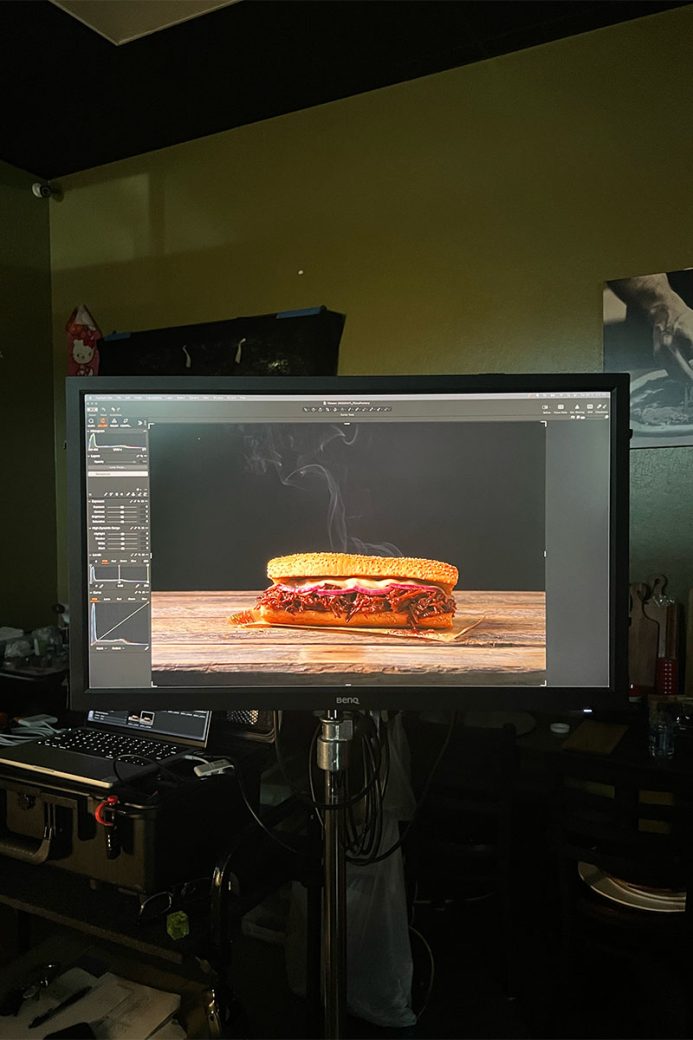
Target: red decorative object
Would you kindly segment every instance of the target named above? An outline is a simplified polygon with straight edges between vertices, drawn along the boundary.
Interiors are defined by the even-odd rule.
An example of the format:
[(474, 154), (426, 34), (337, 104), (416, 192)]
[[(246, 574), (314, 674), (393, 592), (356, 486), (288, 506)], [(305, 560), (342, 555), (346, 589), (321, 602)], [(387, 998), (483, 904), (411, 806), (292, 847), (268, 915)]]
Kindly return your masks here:
[(80, 304), (73, 311), (66, 325), (68, 352), (67, 376), (88, 376), (97, 375), (99, 370), (99, 356), (98, 343), (102, 336), (101, 332), (86, 306)]
[(664, 696), (674, 696), (678, 695), (678, 661), (674, 658), (659, 657), (657, 661), (655, 689), (657, 694)]

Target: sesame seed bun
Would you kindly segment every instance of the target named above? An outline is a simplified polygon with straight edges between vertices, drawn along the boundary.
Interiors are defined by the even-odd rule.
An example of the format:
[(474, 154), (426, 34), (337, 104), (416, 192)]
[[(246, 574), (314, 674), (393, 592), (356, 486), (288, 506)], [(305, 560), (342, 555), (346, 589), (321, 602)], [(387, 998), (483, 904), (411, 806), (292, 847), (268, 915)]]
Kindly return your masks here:
[(409, 579), (440, 586), (449, 594), (459, 578), (457, 568), (447, 563), (423, 558), (385, 557), (338, 553), (301, 553), (275, 558), (268, 561), (267, 570), (269, 578), (276, 583), (287, 579), (308, 578), (338, 578)]

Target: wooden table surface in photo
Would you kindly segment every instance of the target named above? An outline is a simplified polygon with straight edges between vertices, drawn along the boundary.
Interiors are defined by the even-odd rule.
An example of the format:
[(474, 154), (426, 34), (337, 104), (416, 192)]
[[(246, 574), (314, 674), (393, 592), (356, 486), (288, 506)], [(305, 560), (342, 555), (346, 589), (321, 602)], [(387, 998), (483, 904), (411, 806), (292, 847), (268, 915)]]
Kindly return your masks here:
[(545, 593), (539, 592), (475, 591), (456, 592), (456, 623), (478, 623), (457, 641), (434, 643), (416, 636), (375, 634), (354, 629), (271, 627), (242, 627), (228, 624), (229, 615), (254, 607), (258, 592), (213, 591), (209, 592), (156, 592), (152, 594), (152, 669), (158, 672), (265, 673), (269, 682), (273, 675), (291, 673), (300, 681), (301, 674), (318, 672), (337, 681), (344, 675), (406, 677), (432, 673), (466, 682), (492, 674), (509, 683), (521, 676), (524, 682), (540, 679), (545, 667)]

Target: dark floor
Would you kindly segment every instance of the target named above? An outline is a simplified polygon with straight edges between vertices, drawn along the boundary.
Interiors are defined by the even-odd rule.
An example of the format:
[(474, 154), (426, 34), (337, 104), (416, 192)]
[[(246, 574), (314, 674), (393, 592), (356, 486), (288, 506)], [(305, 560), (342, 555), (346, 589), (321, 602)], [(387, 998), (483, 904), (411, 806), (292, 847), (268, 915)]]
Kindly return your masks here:
[[(357, 1018), (348, 1018), (346, 1038), (416, 1037), (422, 1040), (450, 1038), (557, 1038), (594, 1040), (685, 1037), (680, 989), (663, 973), (655, 979), (649, 960), (620, 962), (594, 955), (585, 959), (573, 973), (568, 989), (560, 988), (556, 971), (557, 930), (550, 892), (536, 892), (520, 906), (515, 936), (508, 947), (504, 947), (492, 901), (450, 903), (440, 908), (419, 904), (415, 907), (413, 925), (429, 946), (435, 962), (434, 980), (424, 1008), (430, 981), (430, 957), (418, 935), (411, 936), (415, 971), (412, 1004), (421, 1016), (413, 1027), (383, 1029)], [(237, 946), (233, 972), (237, 991), (247, 1016), (247, 1036), (254, 1038), (289, 1038), (316, 1035), (306, 1015), (305, 1002), (288, 990), (283, 947), (242, 936)], [(501, 949), (509, 949), (513, 999), (507, 998)]]
[[(564, 988), (558, 980), (558, 929), (554, 895), (541, 877), (534, 876), (534, 887), (528, 878), (525, 896), (516, 900), (517, 918), (512, 938), (505, 942), (493, 900), (455, 901), (434, 906), (422, 901), (414, 905), (411, 940), (414, 969), (412, 1004), (419, 1021), (406, 1028), (380, 1028), (356, 1017), (347, 1020), (345, 1040), (376, 1040), (393, 1037), (444, 1040), (474, 1038), (510, 1040), (579, 1040), (620, 1040), (626, 1038), (657, 1040), (685, 1036), (681, 984), (662, 966), (657, 973), (646, 951), (625, 962), (594, 953), (580, 959)], [(305, 1000), (290, 991), (284, 944), (241, 935), (234, 946), (230, 974), (242, 1011), (227, 1034), (248, 1040), (282, 1040), (321, 1036), (322, 1016), (318, 1007), (311, 1016)], [(38, 920), (35, 938), (54, 932), (53, 924)], [(510, 968), (510, 1000), (505, 980), (506, 968)], [(435, 964), (431, 984), (431, 954)]]
[[(440, 910), (417, 906), (415, 928), (427, 940), (435, 959), (435, 976), (428, 1003), (415, 1024), (405, 1029), (384, 1029), (352, 1016), (346, 1023), (346, 1038), (416, 1037), (422, 1040), (449, 1038), (557, 1038), (593, 1040), (682, 1037), (681, 1010), (675, 987), (667, 994), (666, 979), (652, 980), (649, 966), (642, 971), (603, 959), (588, 960), (576, 968), (570, 993), (559, 996), (550, 939), (542, 929), (525, 928), (515, 947), (518, 998), (509, 999), (500, 981), (493, 932), (484, 925), (482, 907), (449, 906)], [(242, 936), (236, 949), (235, 968), (236, 989), (247, 1016), (247, 1032), (239, 1034), (255, 1038), (289, 1038), (311, 1036), (304, 1001), (287, 989), (283, 947)], [(414, 935), (412, 942), (415, 962), (414, 1009), (420, 1008), (430, 982), (430, 960)]]
[[(412, 1007), (419, 1015), (417, 1023), (404, 1029), (381, 1028), (356, 1017), (348, 1019), (345, 1037), (359, 1040), (409, 1036), (423, 1040), (459, 1040), (470, 1038), (509, 1040), (620, 1040), (628, 1037), (658, 1040), (685, 1036), (681, 983), (671, 971), (636, 948), (634, 958), (620, 959), (591, 951), (576, 958), (576, 966), (563, 981), (559, 976), (559, 902), (541, 814), (520, 816), (513, 845), (512, 927), (505, 929), (496, 898), (452, 897), (451, 889), (459, 880), (448, 862), (435, 870), (428, 888), (419, 875), (410, 889), (413, 970)], [(275, 919), (276, 927), (263, 932), (275, 942), (241, 935), (234, 944), (229, 976), (243, 1012), (227, 1035), (252, 1040), (285, 1040), (322, 1035), (322, 1014), (318, 1007), (311, 1014), (306, 1001), (292, 992), (288, 980), (285, 947), (281, 940), (289, 903), (288, 896)], [(11, 923), (4, 922), (0, 906), (0, 939)], [(293, 978), (300, 976), (295, 955), (291, 959)], [(53, 926), (47, 921), (42, 926), (50, 932)], [(0, 941), (0, 974), (3, 951)]]

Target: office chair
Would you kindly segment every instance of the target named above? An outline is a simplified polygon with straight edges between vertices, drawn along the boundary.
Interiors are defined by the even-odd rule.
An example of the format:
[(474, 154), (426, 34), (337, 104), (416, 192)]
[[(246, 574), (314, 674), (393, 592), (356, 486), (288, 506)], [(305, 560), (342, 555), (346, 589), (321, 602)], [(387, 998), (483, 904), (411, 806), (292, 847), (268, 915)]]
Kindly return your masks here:
[[(461, 919), (470, 921), (480, 914), (489, 920), (489, 935), (493, 936), (494, 971), (507, 995), (515, 997), (511, 847), (513, 808), (513, 788), (517, 765), (514, 727), (507, 725), (501, 728), (468, 727), (459, 722), (455, 725), (447, 750), (440, 761), (407, 843), (405, 863), (409, 882), (416, 892), (416, 898), (439, 908), (455, 905)], [(419, 799), (446, 732), (443, 725), (411, 717), (404, 719), (411, 750), (413, 790)]]

